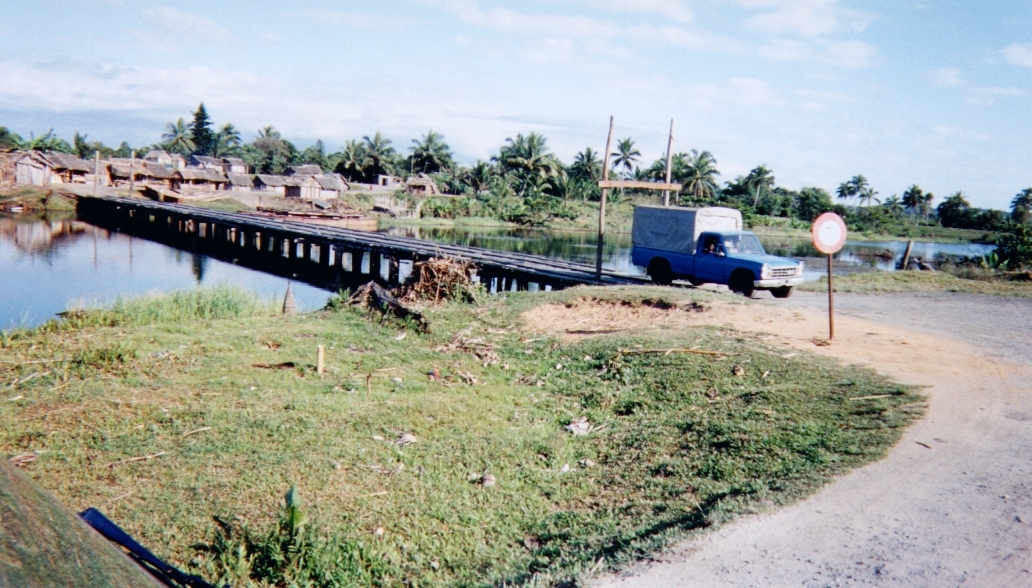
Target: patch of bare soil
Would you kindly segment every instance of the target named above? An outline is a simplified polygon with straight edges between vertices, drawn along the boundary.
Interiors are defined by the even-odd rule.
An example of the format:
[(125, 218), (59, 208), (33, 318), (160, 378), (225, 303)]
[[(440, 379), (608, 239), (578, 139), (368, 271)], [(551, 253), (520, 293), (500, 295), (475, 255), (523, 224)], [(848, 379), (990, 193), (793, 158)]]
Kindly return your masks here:
[(567, 338), (620, 331), (700, 325), (726, 325), (739, 330), (765, 334), (772, 344), (867, 365), (904, 383), (928, 386), (929, 408), (926, 418), (910, 428), (885, 459), (838, 478), (815, 496), (775, 512), (746, 517), (620, 575), (602, 579), (598, 585), (630, 587), (711, 586), (1032, 586), (1032, 425), (1032, 395), (1027, 394), (1032, 367), (1004, 359), (990, 349), (972, 347), (964, 341), (999, 326), (966, 324), (945, 337), (941, 316), (933, 329), (914, 330), (897, 327), (905, 320), (890, 302), (879, 308), (876, 319), (837, 316), (835, 342), (827, 342), (827, 313), (803, 306), (715, 301), (700, 312), (674, 308), (636, 307), (586, 300), (568, 305), (546, 305), (529, 311), (524, 318), (530, 328)]
[(586, 337), (629, 331), (638, 331), (700, 324), (698, 315), (711, 309), (709, 305), (695, 302), (674, 303), (665, 301), (648, 299), (636, 302), (601, 300), (589, 298), (578, 298), (564, 304), (556, 303), (540, 305), (525, 313), (523, 317), (527, 329), (537, 333), (558, 335), (562, 340), (571, 341)]

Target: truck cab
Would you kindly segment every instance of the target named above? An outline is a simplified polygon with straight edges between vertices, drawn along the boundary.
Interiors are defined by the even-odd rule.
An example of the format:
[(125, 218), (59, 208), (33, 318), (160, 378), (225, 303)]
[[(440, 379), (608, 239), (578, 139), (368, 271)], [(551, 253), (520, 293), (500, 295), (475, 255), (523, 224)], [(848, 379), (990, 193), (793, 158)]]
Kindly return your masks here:
[(634, 219), (632, 261), (637, 265), (646, 267), (648, 274), (656, 284), (669, 284), (675, 279), (684, 279), (697, 286), (706, 283), (727, 284), (732, 291), (751, 296), (755, 290), (770, 290), (776, 298), (785, 298), (791, 295), (795, 286), (803, 281), (803, 263), (792, 259), (768, 255), (754, 233), (741, 230), (740, 211), (719, 207), (694, 209), (675, 207), (636, 207)]

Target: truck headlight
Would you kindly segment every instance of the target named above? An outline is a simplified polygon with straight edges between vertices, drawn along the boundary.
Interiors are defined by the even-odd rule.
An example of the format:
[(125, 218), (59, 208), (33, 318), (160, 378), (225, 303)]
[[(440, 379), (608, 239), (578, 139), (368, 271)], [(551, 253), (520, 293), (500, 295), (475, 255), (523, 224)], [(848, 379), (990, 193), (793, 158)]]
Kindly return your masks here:
[(797, 269), (796, 275), (798, 276), (802, 276), (804, 271), (804, 262), (799, 262)]
[(771, 279), (771, 269), (768, 264), (763, 264), (761, 270), (761, 279)]

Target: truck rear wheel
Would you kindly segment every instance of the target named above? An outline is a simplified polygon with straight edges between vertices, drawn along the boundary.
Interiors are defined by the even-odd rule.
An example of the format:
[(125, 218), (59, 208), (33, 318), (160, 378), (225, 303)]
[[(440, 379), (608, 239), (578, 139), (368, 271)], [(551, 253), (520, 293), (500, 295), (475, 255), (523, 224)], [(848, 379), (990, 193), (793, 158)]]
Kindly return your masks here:
[(731, 276), (728, 284), (729, 288), (732, 292), (739, 293), (748, 298), (752, 297), (754, 291), (754, 287), (753, 283), (754, 277), (751, 272), (744, 270), (736, 270)]
[(658, 285), (668, 285), (672, 283), (672, 271), (668, 261), (661, 258), (652, 259), (648, 268), (648, 273), (654, 283)]
[(790, 297), (794, 291), (794, 286), (785, 286), (783, 287), (775, 288), (771, 290), (772, 295), (776, 298), (780, 298), (782, 299)]

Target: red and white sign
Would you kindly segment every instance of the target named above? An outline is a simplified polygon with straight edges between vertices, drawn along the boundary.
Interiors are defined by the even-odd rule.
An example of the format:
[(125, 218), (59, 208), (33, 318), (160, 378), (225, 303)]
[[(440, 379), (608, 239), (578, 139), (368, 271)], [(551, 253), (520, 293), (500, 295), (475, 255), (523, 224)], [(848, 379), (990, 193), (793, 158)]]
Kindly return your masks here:
[(830, 211), (819, 216), (815, 221), (812, 228), (813, 243), (816, 249), (821, 252), (827, 254), (833, 254), (841, 250), (846, 241), (847, 229), (843, 219), (838, 215)]

